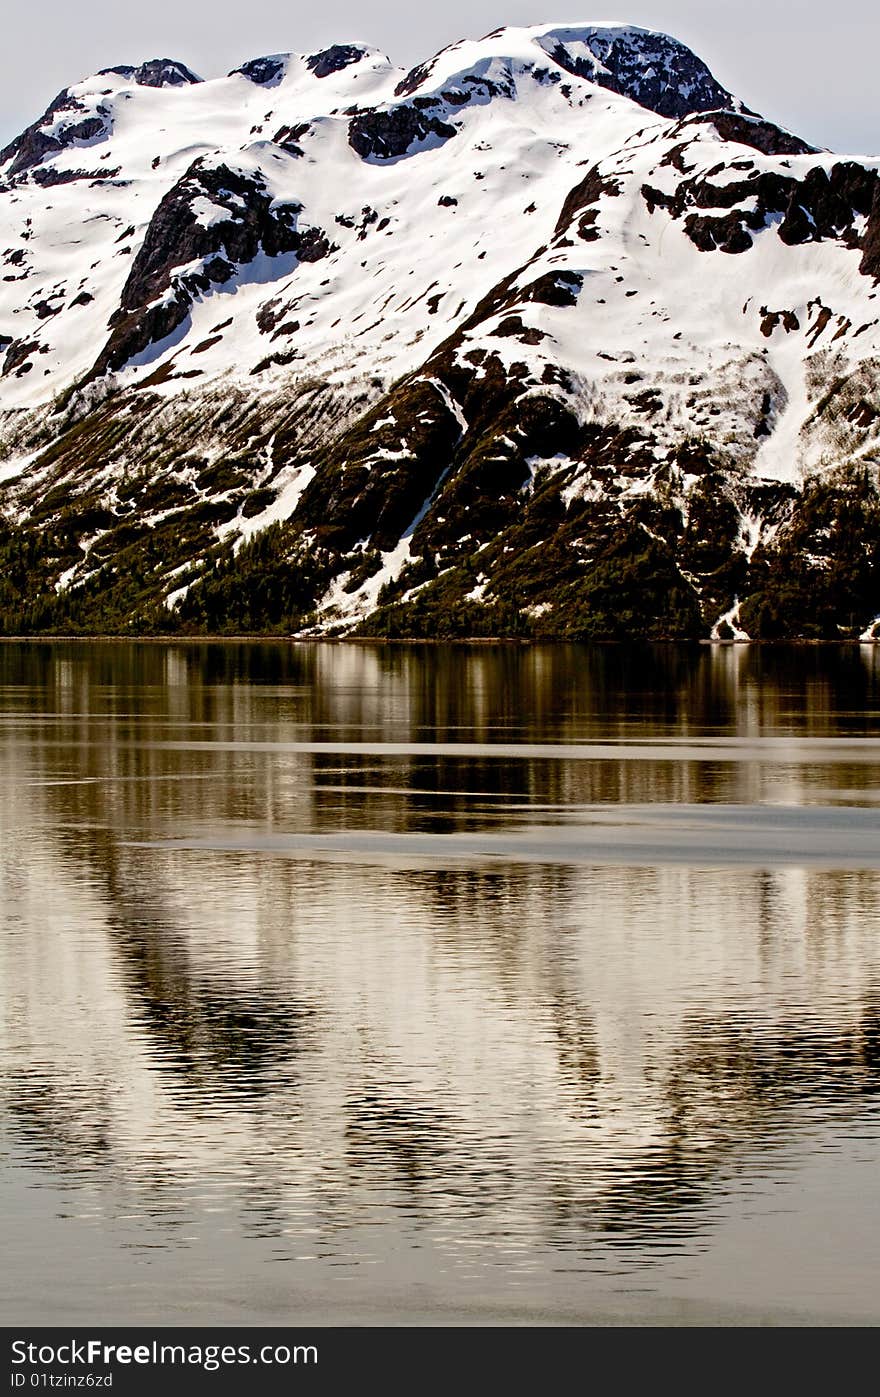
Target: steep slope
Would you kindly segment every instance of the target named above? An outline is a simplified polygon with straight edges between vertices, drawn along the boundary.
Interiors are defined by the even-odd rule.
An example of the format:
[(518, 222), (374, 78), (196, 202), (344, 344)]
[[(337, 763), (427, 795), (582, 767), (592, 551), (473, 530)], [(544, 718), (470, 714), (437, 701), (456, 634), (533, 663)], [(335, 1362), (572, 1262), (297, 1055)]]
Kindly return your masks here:
[(745, 109), (682, 44), (627, 25), (509, 29), (453, 46), (406, 74), (363, 45), (254, 60), (224, 79), (205, 82), (169, 59), (100, 74), (61, 94), (40, 120), (0, 154), (2, 411), (0, 606), (5, 629), (366, 630), (387, 635), (512, 634), (599, 636), (859, 635), (880, 612), (878, 461), (880, 446), (880, 163), (821, 153)]

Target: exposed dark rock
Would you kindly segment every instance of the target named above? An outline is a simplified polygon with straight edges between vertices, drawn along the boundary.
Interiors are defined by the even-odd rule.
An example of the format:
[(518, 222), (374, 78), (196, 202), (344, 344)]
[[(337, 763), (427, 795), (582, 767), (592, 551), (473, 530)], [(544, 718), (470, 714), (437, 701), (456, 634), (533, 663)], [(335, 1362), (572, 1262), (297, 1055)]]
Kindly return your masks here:
[(573, 389), (573, 383), (570, 373), (559, 365), (547, 362), (544, 366), (541, 381), (544, 385), (560, 387), (566, 393), (571, 393)]
[(687, 174), (693, 167), (687, 165), (685, 158), (685, 152), (688, 147), (688, 142), (680, 142), (669, 149), (660, 162), (661, 166), (667, 166), (675, 169), (683, 174)]
[[(82, 115), (78, 121), (75, 116), (88, 110), (68, 90), (64, 90), (53, 101), (42, 116), (0, 152), (0, 167), (11, 161), (6, 174), (10, 178), (23, 173), (39, 165), (46, 159), (70, 147), (91, 142), (110, 131), (110, 115), (108, 109), (99, 105), (97, 115)], [(71, 113), (71, 118), (56, 135), (51, 135), (41, 128), (56, 124), (65, 113)]]
[(705, 115), (696, 116), (682, 122), (682, 129), (697, 123), (711, 125), (724, 140), (744, 145), (767, 155), (800, 155), (817, 153), (816, 148), (800, 138), (770, 122), (759, 117), (731, 111), (712, 111)]
[(189, 297), (180, 296), (148, 307), (138, 314), (132, 313), (117, 322), (106, 345), (96, 361), (90, 377), (96, 377), (119, 370), (133, 357), (172, 334), (186, 319), (192, 302)]
[(436, 58), (426, 63), (419, 64), (412, 68), (395, 87), (395, 95), (400, 96), (410, 95), (426, 82), (434, 69)]
[(191, 352), (194, 355), (206, 352), (217, 344), (223, 341), (223, 335), (213, 335), (194, 346)]
[[(765, 305), (760, 308), (762, 317), (761, 330), (762, 334), (769, 338), (777, 327), (781, 324), (787, 333), (797, 331), (800, 327), (800, 323), (796, 314), (788, 310), (770, 312)], [(765, 412), (769, 409), (764, 407)]]
[(273, 354), (266, 357), (258, 362), (251, 371), (252, 376), (259, 375), (272, 367), (280, 367), (285, 366), (294, 361), (297, 356), (295, 351), (287, 351)]
[[(861, 243), (863, 249), (862, 270), (868, 276), (880, 260), (873, 241), (880, 243), (880, 235), (875, 230), (880, 224), (880, 175), (855, 162), (838, 162), (827, 172), (823, 166), (814, 166), (801, 180), (766, 170), (745, 179), (716, 184), (712, 176), (720, 171), (681, 181), (673, 195), (644, 184), (641, 193), (650, 212), (661, 206), (675, 218), (684, 217), (685, 232), (701, 251), (745, 252), (753, 243), (749, 234), (763, 230), (773, 219), (779, 220), (778, 235), (788, 245), (833, 238), (851, 247), (859, 246), (856, 219), (868, 216), (868, 225)], [(730, 208), (728, 215), (700, 215), (687, 209)], [(744, 203), (754, 207), (737, 208)]]
[(312, 126), (310, 122), (302, 122), (291, 126), (287, 125), (280, 128), (273, 137), (273, 141), (280, 146), (288, 153), (296, 157), (302, 157), (304, 153), (299, 143), (303, 136), (307, 134)]
[(514, 337), (526, 344), (535, 345), (548, 337), (545, 333), (534, 327), (528, 327), (524, 325), (521, 316), (507, 316), (492, 333), (498, 337)]
[(100, 182), (116, 179), (121, 171), (121, 167), (109, 168), (94, 170), (60, 170), (52, 166), (35, 168), (31, 177), (35, 183), (43, 187), (52, 187), (77, 182)]
[(834, 164), (830, 172), (819, 166), (814, 166), (792, 192), (783, 222), (779, 229), (780, 239), (789, 244), (818, 240), (824, 237), (845, 237), (852, 234), (854, 214), (865, 216), (869, 215), (880, 179), (877, 174), (854, 162)]
[(22, 367), (33, 353), (39, 351), (40, 347), (39, 341), (23, 339), (9, 342), (10, 346), (5, 355), (2, 373), (6, 376)]
[(647, 207), (649, 214), (653, 214), (658, 207), (664, 208), (676, 215), (677, 206), (675, 197), (646, 183), (641, 186), (640, 193)]
[(457, 129), (437, 116), (430, 114), (430, 107), (438, 104), (430, 103), (428, 109), (421, 109), (414, 103), (396, 106), (384, 111), (377, 110), (356, 114), (349, 123), (348, 142), (362, 159), (391, 160), (413, 153), (411, 149), (433, 136), (444, 141), (456, 136)]
[(255, 318), (258, 329), (263, 334), (271, 332), (283, 319), (289, 307), (281, 303), (280, 297), (274, 297), (261, 305), (256, 314)]
[[(485, 102), (496, 96), (514, 97), (515, 93), (515, 81), (508, 65), (504, 73), (497, 64), (492, 80), (475, 72), (463, 72), (456, 83), (450, 82), (440, 95), (451, 106), (462, 106), (473, 101)], [(408, 72), (395, 88), (395, 96), (410, 96), (427, 83), (435, 69), (438, 59), (458, 46), (453, 45), (443, 50), (427, 63), (419, 64)], [(437, 100), (433, 98), (416, 98), (416, 103)]]
[[(208, 166), (198, 160), (161, 202), (151, 222), (122, 294), (122, 309), (133, 310), (148, 303), (168, 287), (174, 267), (224, 251), (226, 269), (230, 263), (246, 264), (261, 250), (269, 257), (295, 251), (302, 261), (315, 261), (328, 254), (329, 244), (316, 229), (298, 229), (299, 204), (278, 205), (260, 178), (243, 174), (224, 165)], [(228, 210), (229, 219), (205, 228), (192, 213), (192, 201), (199, 196), (209, 197), (215, 204)], [(226, 280), (225, 272), (219, 268), (213, 279)], [(208, 261), (205, 272), (217, 264)]]
[[(628, 97), (650, 110), (667, 117), (680, 118), (692, 113), (721, 108), (734, 108), (739, 105), (730, 93), (719, 84), (705, 64), (687, 47), (664, 35), (635, 29), (615, 30), (580, 27), (573, 31), (556, 30), (539, 41), (546, 52), (564, 70)], [(581, 45), (585, 45), (594, 57), (584, 58)], [(574, 53), (566, 44), (572, 40), (578, 44)]]
[(846, 410), (844, 415), (853, 425), (861, 429), (865, 429), (869, 427), (880, 418), (880, 411), (864, 399), (861, 399)]
[[(97, 375), (120, 368), (134, 355), (173, 332), (186, 318), (194, 297), (230, 280), (236, 267), (251, 262), (260, 251), (270, 257), (295, 252), (299, 261), (316, 261), (330, 253), (331, 245), (321, 230), (299, 227), (300, 205), (278, 205), (260, 177), (198, 160), (165, 196), (153, 216), (122, 293), (120, 307), (111, 319), (112, 333), (92, 372)], [(204, 196), (228, 213), (228, 218), (205, 227), (193, 213), (193, 201)], [(198, 261), (202, 269), (182, 277), (175, 274), (175, 268)]]
[(663, 400), (657, 390), (648, 389), (636, 394), (629, 395), (627, 399), (633, 411), (649, 416), (655, 415), (663, 409)]
[(286, 338), (298, 332), (301, 327), (298, 320), (293, 319), (283, 322), (273, 333), (271, 337), (273, 341), (280, 338)]
[(709, 252), (717, 249), (734, 255), (750, 250), (753, 241), (744, 227), (742, 216), (735, 211), (725, 216), (715, 217), (692, 214), (688, 215), (684, 222), (685, 231), (690, 239), (700, 251)]
[(875, 186), (871, 210), (861, 244), (863, 254), (859, 270), (866, 276), (880, 279), (880, 179)]
[[(713, 183), (712, 175), (722, 172), (724, 165), (715, 167), (711, 174), (683, 180), (678, 185), (674, 195), (668, 195), (644, 185), (642, 193), (648, 203), (665, 207), (676, 217), (680, 217), (690, 208), (733, 208), (737, 205), (754, 199), (756, 203), (754, 218), (761, 221), (755, 226), (763, 226), (768, 214), (785, 210), (798, 181), (772, 171), (765, 171), (753, 178), (729, 181), (721, 184)], [(738, 211), (736, 216), (745, 216)]]
[(135, 81), (138, 85), (155, 88), (170, 86), (180, 86), (197, 84), (203, 81), (181, 62), (165, 58), (149, 60), (135, 69), (133, 75)]
[(271, 300), (266, 300), (257, 311), (256, 318), (258, 331), (264, 335), (271, 334), (272, 339), (277, 338), (279, 334), (292, 334), (293, 330), (300, 330), (298, 321), (285, 320), (285, 316), (289, 316), (292, 308), (292, 303), (281, 299), (281, 296), (272, 296)]
[(530, 301), (558, 307), (574, 306), (577, 302), (577, 298), (583, 284), (583, 278), (577, 273), (565, 271), (544, 273), (519, 294), (518, 300), (526, 302)]
[[(808, 343), (812, 349), (832, 319), (833, 313), (829, 307), (819, 304), (815, 324), (810, 327)], [(826, 395), (817, 411), (821, 410), (822, 406), (826, 405), (830, 395)], [(816, 303), (811, 301), (808, 308), (812, 308)], [(838, 385), (832, 385), (835, 392)]]
[(282, 79), (286, 71), (287, 60), (280, 56), (267, 56), (248, 61), (231, 72), (229, 76), (240, 74), (255, 84), (265, 86), (274, 86)]
[(587, 174), (568, 194), (563, 204), (554, 232), (555, 237), (567, 231), (577, 215), (590, 211), (595, 218), (594, 207), (603, 196), (614, 197), (620, 195), (620, 185), (618, 181), (603, 175), (594, 167)]
[(327, 49), (312, 55), (306, 59), (307, 66), (317, 78), (322, 79), (360, 61), (365, 56), (365, 49), (352, 45), (334, 45)]
[[(206, 260), (203, 266), (204, 279), (208, 283), (218, 284), (222, 285), (231, 280), (235, 273), (235, 264), (229, 261), (225, 256), (215, 256)], [(195, 274), (191, 285), (198, 291), (206, 291), (210, 288)]]

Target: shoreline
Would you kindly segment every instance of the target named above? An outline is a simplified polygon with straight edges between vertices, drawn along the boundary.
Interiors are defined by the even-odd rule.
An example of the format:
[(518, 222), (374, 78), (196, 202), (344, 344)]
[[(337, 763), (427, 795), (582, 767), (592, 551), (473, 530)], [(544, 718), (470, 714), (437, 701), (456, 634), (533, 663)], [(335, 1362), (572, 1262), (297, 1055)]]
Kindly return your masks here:
[(629, 646), (704, 647), (715, 649), (794, 646), (799, 647), (859, 647), (880, 645), (880, 637), (865, 639), (858, 637), (833, 639), (796, 637), (768, 639), (740, 639), (719, 640), (704, 638), (669, 639), (642, 637), (623, 639), (573, 639), (545, 637), (393, 637), (280, 635), (258, 633), (191, 635), (163, 634), (148, 635), (54, 633), (50, 634), (21, 634), (0, 636), (0, 644), (80, 642), (87, 644), (173, 644), (186, 645), (209, 644), (349, 645), (390, 647), (411, 646), (443, 646), (462, 645), (473, 647), (595, 646), (620, 648)]

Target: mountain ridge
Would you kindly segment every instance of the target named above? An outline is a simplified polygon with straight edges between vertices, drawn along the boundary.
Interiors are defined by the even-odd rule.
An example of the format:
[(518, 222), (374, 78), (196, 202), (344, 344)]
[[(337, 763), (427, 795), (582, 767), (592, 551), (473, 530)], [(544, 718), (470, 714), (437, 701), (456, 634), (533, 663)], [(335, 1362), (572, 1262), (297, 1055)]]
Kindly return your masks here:
[(0, 560), (10, 560), (0, 592), (0, 626), (12, 629), (259, 630), (320, 634), (505, 634), (592, 638), (869, 634), (880, 611), (877, 564), (880, 320), (880, 163), (822, 152), (750, 111), (678, 41), (630, 25), (511, 28), (453, 45), (406, 73), (363, 44), (338, 44), (312, 55), (269, 55), (207, 82), (170, 58), (107, 70), (68, 89), (0, 155), (0, 352)]

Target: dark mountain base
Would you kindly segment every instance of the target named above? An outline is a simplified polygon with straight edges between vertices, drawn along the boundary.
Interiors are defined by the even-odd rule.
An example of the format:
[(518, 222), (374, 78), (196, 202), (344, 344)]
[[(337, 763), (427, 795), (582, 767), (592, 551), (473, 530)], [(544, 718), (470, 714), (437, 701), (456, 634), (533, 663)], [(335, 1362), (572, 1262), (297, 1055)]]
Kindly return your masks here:
[[(511, 638), (577, 640), (695, 640), (708, 638), (719, 618), (739, 600), (738, 626), (753, 639), (855, 640), (880, 612), (880, 491), (866, 470), (850, 467), (806, 486), (800, 493), (787, 486), (748, 485), (708, 472), (680, 502), (644, 497), (619, 503), (564, 501), (558, 473), (541, 482), (500, 522), (490, 544), (476, 548), (462, 537), (436, 530), (395, 581), (380, 589), (375, 609), (348, 634), (391, 639)], [(290, 523), (271, 525), (238, 549), (210, 541), (211, 520), (191, 510), (158, 526), (117, 524), (103, 567), (72, 590), (55, 591), (59, 576), (77, 559), (83, 519), (62, 511), (49, 524), (0, 522), (0, 634), (94, 634), (271, 635), (307, 632), (315, 623), (315, 606), (339, 571), (339, 556), (306, 540)], [(195, 580), (175, 611), (163, 604), (169, 570), (197, 553), (204, 557)], [(748, 557), (741, 542), (742, 507), (779, 519), (775, 534)], [(345, 585), (353, 590), (378, 567), (380, 555), (365, 554)], [(733, 638), (731, 627), (721, 623), (715, 638)], [(477, 527), (482, 510), (474, 503), (472, 523)], [(324, 615), (322, 633), (333, 635)]]

